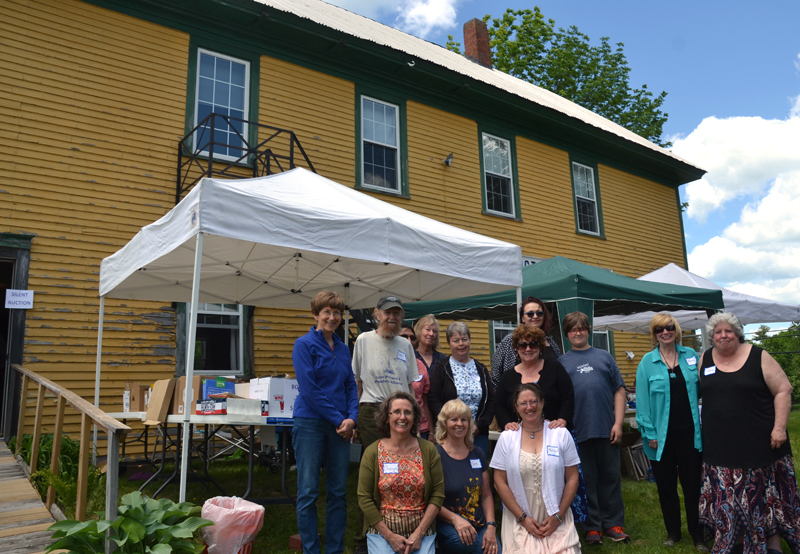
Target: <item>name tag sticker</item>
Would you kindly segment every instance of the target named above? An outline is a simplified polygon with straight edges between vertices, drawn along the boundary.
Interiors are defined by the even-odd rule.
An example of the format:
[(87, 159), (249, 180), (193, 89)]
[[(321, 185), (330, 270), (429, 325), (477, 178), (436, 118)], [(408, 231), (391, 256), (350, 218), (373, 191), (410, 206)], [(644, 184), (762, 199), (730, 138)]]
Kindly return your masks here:
[(716, 372), (716, 366), (709, 366), (704, 369), (704, 375), (708, 375), (712, 374)]
[(693, 357), (687, 358), (686, 361), (688, 365), (696, 365), (697, 361), (696, 357), (694, 355)]
[(549, 456), (553, 456), (558, 457), (559, 455), (559, 451), (558, 446), (552, 445), (548, 445), (547, 448), (547, 453)]
[(482, 468), (480, 459), (471, 459), (470, 461), (472, 470), (473, 469), (480, 469)]
[(386, 474), (399, 474), (399, 463), (383, 463), (383, 473)]
[(418, 382), (422, 380), (424, 376), (422, 375), (418, 375), (418, 376), (414, 381), (414, 382)]
[(405, 353), (406, 352), (398, 351), (397, 354), (397, 359), (401, 360), (402, 361), (407, 361), (407, 357)]

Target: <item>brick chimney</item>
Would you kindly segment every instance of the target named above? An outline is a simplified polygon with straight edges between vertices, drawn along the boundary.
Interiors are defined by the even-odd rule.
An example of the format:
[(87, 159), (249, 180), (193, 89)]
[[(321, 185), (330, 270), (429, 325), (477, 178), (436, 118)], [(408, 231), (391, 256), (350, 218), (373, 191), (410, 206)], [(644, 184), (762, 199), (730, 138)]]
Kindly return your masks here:
[(470, 60), (486, 67), (492, 68), (492, 62), (487, 24), (481, 19), (474, 18), (465, 23), (463, 28), (465, 53), (466, 57)]

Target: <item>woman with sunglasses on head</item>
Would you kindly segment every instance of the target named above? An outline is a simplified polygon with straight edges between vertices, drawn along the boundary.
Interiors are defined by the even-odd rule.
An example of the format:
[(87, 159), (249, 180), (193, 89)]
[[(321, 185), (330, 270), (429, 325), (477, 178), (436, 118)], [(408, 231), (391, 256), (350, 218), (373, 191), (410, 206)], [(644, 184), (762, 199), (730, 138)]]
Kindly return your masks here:
[(636, 379), (637, 407), (636, 421), (642, 436), (644, 452), (651, 461), (667, 535), (664, 546), (672, 547), (681, 540), (681, 518), (677, 482), (679, 476), (683, 491), (688, 531), (698, 551), (709, 552), (703, 540), (704, 529), (698, 522), (698, 508), (701, 488), (702, 450), (700, 419), (698, 407), (699, 384), (698, 377), (698, 356), (694, 350), (681, 344), (681, 328), (673, 316), (667, 313), (659, 313), (654, 316), (650, 324), (651, 337), (655, 349), (644, 356), (638, 367)]
[[(544, 358), (555, 361), (562, 353), (555, 339), (549, 334), (552, 326), (552, 318), (544, 303), (540, 299), (533, 297), (528, 297), (522, 302), (520, 311), (520, 322), (530, 328), (539, 328), (545, 333), (546, 345), (542, 352)], [(491, 378), (495, 387), (499, 386), (500, 378), (505, 372), (513, 369), (520, 361), (513, 345), (510, 333), (500, 341), (492, 358)]]
[(519, 420), (517, 411), (511, 402), (514, 392), (521, 383), (537, 383), (541, 389), (546, 401), (545, 418), (549, 420), (549, 428), (563, 427), (572, 430), (574, 403), (574, 394), (572, 382), (567, 372), (557, 360), (545, 357), (546, 343), (545, 332), (541, 329), (523, 324), (517, 327), (511, 335), (512, 348), (521, 361), (510, 370), (503, 373), (495, 392), (495, 415), (501, 430), (516, 429)]

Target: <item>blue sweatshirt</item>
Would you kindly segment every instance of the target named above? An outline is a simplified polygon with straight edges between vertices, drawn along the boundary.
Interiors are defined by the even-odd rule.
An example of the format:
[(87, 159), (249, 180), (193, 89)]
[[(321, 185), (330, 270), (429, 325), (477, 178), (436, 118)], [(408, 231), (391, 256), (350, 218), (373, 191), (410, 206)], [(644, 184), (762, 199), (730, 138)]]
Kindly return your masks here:
[(292, 359), (299, 388), (299, 394), (294, 405), (294, 417), (302, 417), (326, 420), (337, 427), (346, 419), (357, 421), (358, 407), (357, 388), (351, 365), (351, 357), (348, 349), (337, 335), (333, 335), (334, 345), (333, 351), (327, 343), (323, 334), (312, 327), (308, 333), (295, 341), (292, 355)]

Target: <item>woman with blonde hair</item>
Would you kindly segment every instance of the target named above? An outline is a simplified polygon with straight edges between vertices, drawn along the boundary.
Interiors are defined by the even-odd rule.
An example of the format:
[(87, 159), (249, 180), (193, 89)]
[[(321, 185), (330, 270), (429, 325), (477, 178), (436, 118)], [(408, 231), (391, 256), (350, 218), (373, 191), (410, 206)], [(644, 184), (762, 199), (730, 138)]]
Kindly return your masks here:
[(442, 553), (475, 554), (497, 554), (501, 550), (497, 540), (497, 526), (494, 520), (494, 503), (489, 477), (486, 453), (481, 448), (473, 446), (473, 437), (475, 425), (470, 408), (462, 400), (454, 399), (445, 403), (438, 415), (436, 438), (445, 478), (445, 500), (438, 515), (437, 536), (437, 550)]
[(704, 531), (698, 522), (698, 507), (701, 486), (702, 444), (698, 401), (699, 389), (697, 353), (693, 349), (683, 346), (680, 325), (670, 313), (658, 313), (651, 319), (650, 328), (653, 350), (644, 356), (638, 367), (636, 380), (637, 406), (636, 420), (642, 436), (644, 453), (651, 461), (667, 535), (664, 546), (671, 547), (681, 540), (681, 518), (677, 482), (679, 476), (683, 491), (688, 531), (698, 551), (709, 552), (703, 540)]
[(432, 368), (442, 359), (447, 359), (446, 355), (438, 351), (440, 332), (440, 327), (438, 321), (431, 313), (420, 318), (414, 325), (414, 333), (416, 337), (415, 352), (417, 359), (421, 360), (425, 366), (426, 370), (430, 374)]

